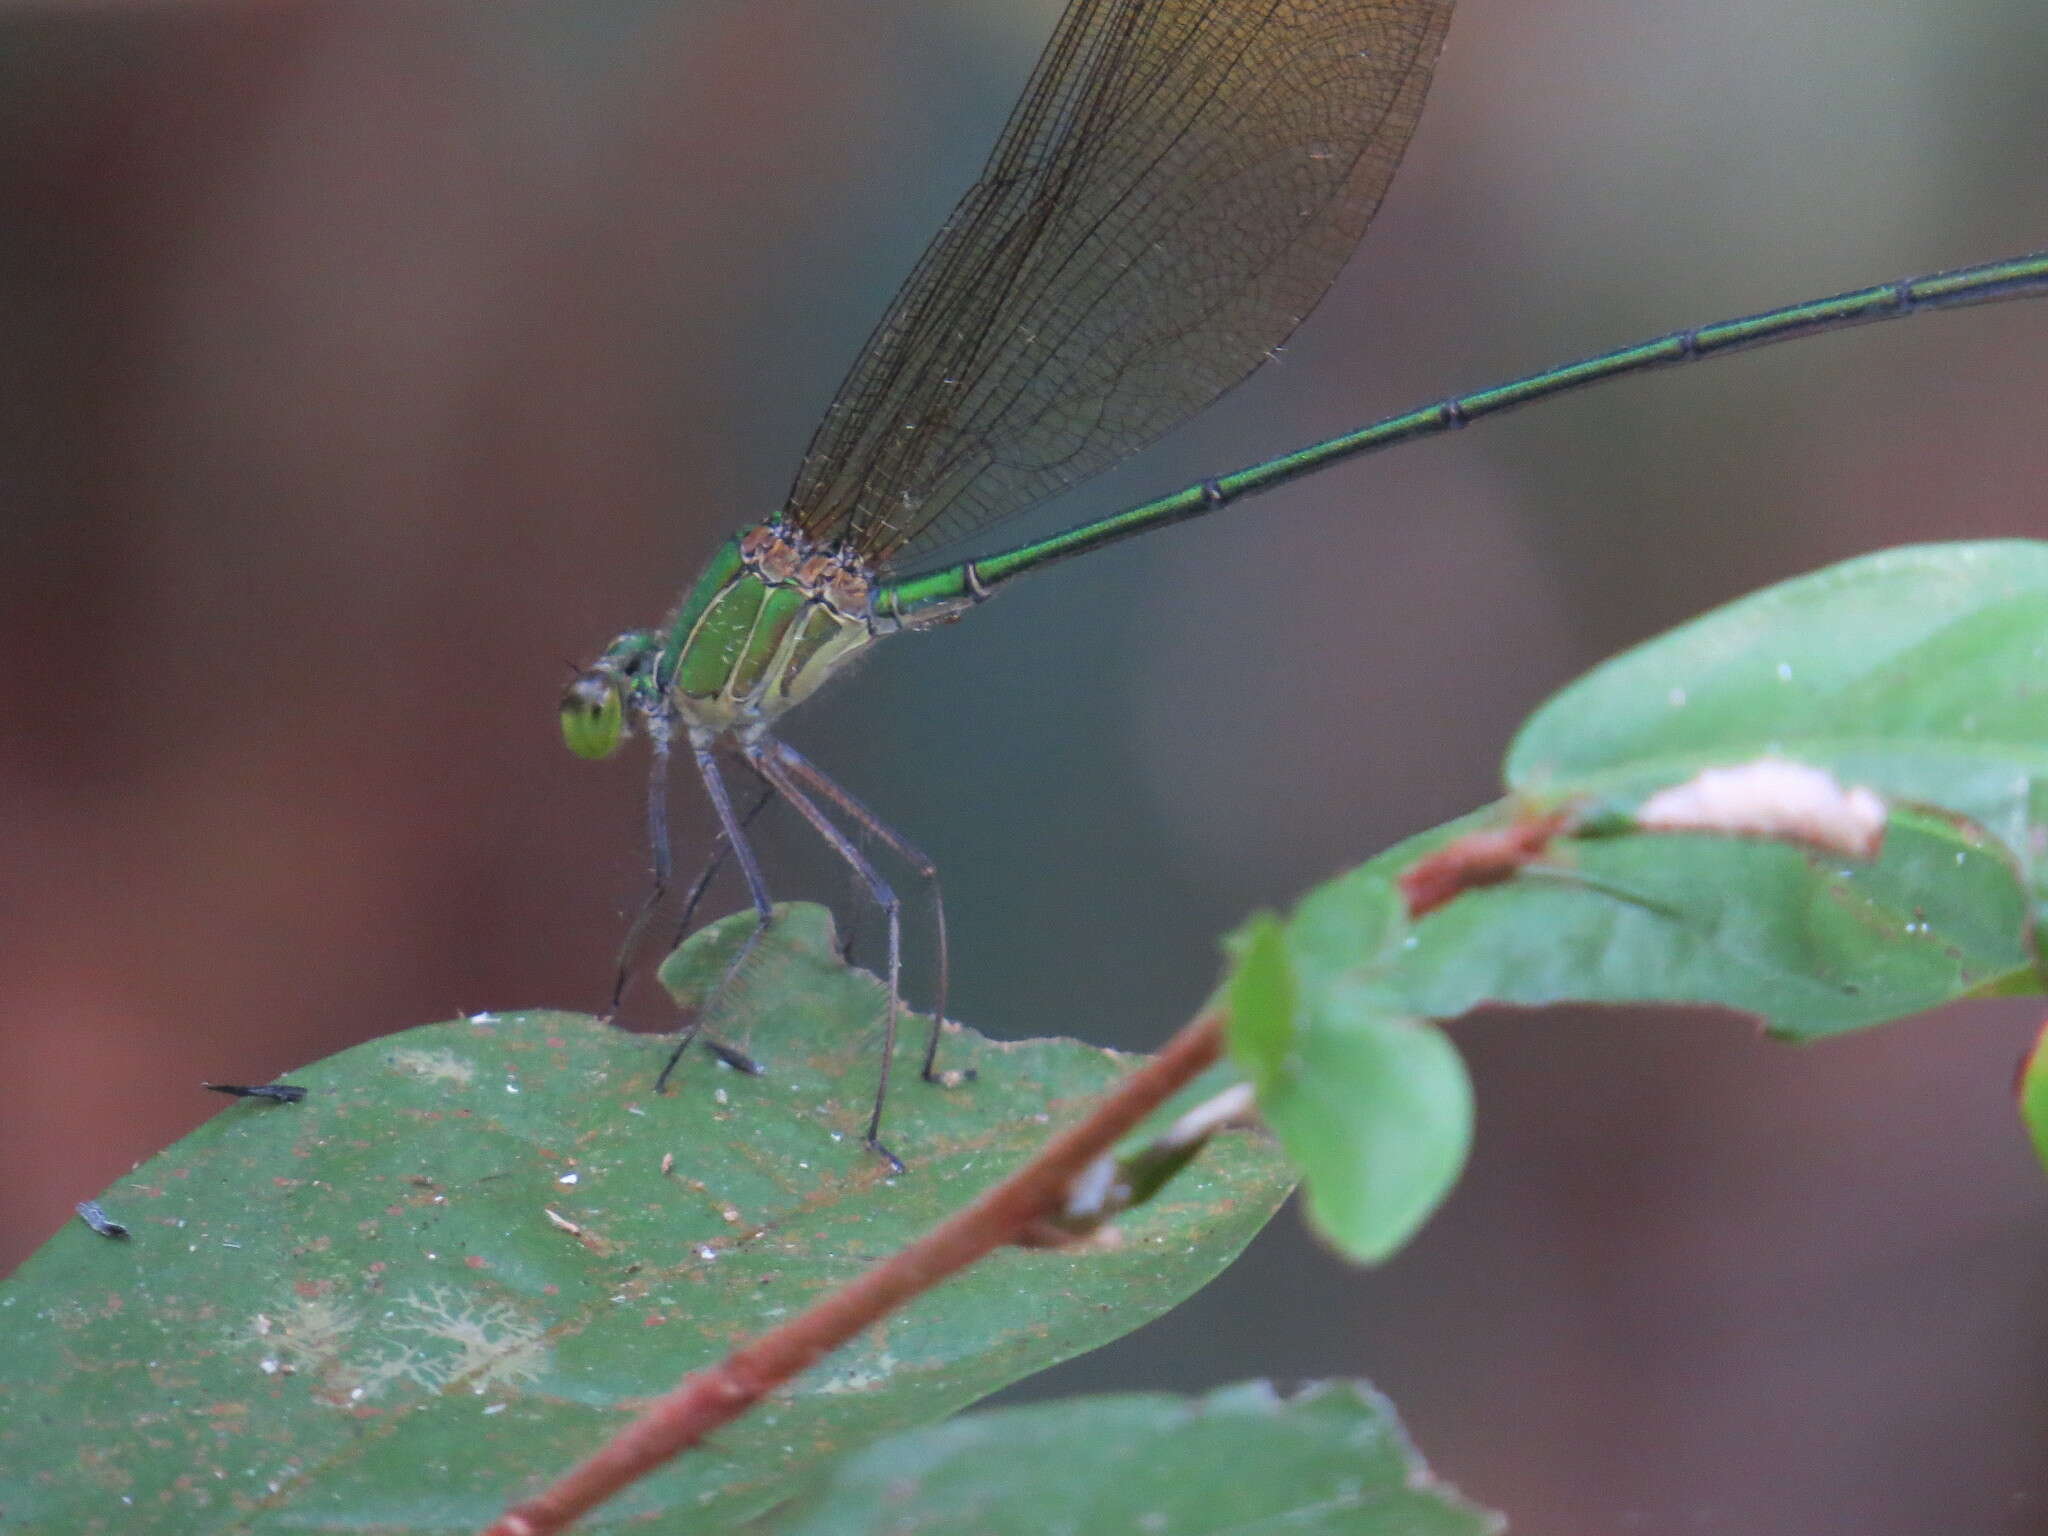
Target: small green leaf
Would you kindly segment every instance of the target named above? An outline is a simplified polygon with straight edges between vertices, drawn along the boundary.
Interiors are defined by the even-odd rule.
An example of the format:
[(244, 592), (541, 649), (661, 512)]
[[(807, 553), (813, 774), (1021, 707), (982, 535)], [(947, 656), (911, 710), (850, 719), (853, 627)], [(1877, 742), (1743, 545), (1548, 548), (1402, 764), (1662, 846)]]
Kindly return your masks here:
[(1316, 1384), (1285, 1400), (1261, 1383), (1227, 1388), (1193, 1400), (1150, 1394), (1086, 1398), (968, 1414), (941, 1426), (894, 1437), (846, 1460), (814, 1493), (759, 1523), (755, 1536), (1039, 1536), (1051, 1532), (1228, 1536), (1283, 1531), (1292, 1536), (1488, 1536), (1505, 1528), (1500, 1517), (1471, 1504), (1436, 1479), (1407, 1440), (1386, 1399), (1360, 1383)]
[(1237, 965), (1227, 984), (1231, 1052), (1254, 1086), (1261, 1115), (1304, 1175), (1307, 1218), (1320, 1235), (1353, 1259), (1374, 1263), (1397, 1249), (1440, 1203), (1461, 1170), (1471, 1137), (1472, 1093), (1455, 1046), (1434, 1026), (1388, 1009), (1384, 994), (1360, 986), (1333, 967), (1296, 967), (1293, 941), (1277, 919), (1261, 915), (1233, 939)]
[(1281, 921), (1269, 912), (1255, 915), (1229, 942), (1236, 961), (1226, 984), (1229, 1050), (1262, 1097), (1283, 1071), (1296, 1044), (1297, 999), (1293, 967)]
[(1306, 1216), (1319, 1234), (1356, 1261), (1377, 1263), (1399, 1248), (1434, 1210), (1456, 1181), (1470, 1145), (1473, 1112), (1471, 1087), (1455, 1045), (1434, 1024), (1387, 1012), (1382, 995), (1361, 987), (1332, 988), (1307, 1004), (1292, 1067), (1258, 1096), (1262, 1115), (1303, 1173)]
[(2048, 1026), (2044, 1026), (2022, 1064), (2016, 1088), (2020, 1112), (2039, 1160), (2048, 1168), (2048, 1058), (2043, 1046), (2048, 1046)]
[[(910, 1172), (896, 1179), (862, 1146), (884, 998), (875, 979), (838, 964), (827, 916), (785, 908), (717, 1022), (769, 1070), (747, 1078), (693, 1054), (667, 1097), (650, 1091), (669, 1044), (566, 1013), (483, 1016), (396, 1034), (291, 1074), (311, 1090), (303, 1105), (238, 1103), (103, 1193), (101, 1202), (133, 1235), (112, 1241), (71, 1222), (0, 1289), (0, 1521), (10, 1529), (118, 1536), (287, 1531), (472, 1532), (611, 1436), (638, 1403), (780, 1321), (925, 1230), (1021, 1161), (1130, 1068), (1128, 1059), (1066, 1040), (997, 1044), (949, 1030), (941, 1062), (978, 1071), (978, 1081), (949, 1091), (919, 1081), (922, 1020), (905, 1019), (886, 1130)], [(701, 1533), (725, 1529), (788, 1496), (830, 1459), (889, 1433), (940, 1418), (1009, 1382), (1109, 1340), (1166, 1311), (1229, 1262), (1280, 1204), (1291, 1176), (1263, 1137), (1225, 1134), (1157, 1200), (1126, 1219), (1122, 1248), (1003, 1251), (926, 1297), (578, 1527), (596, 1533), (659, 1517)]]

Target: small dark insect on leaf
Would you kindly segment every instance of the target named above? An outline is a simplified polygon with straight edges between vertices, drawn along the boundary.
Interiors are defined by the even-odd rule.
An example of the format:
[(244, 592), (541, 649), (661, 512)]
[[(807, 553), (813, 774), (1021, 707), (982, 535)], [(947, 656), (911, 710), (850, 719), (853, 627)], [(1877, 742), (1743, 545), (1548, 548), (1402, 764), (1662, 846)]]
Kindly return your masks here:
[(306, 1097), (308, 1090), (303, 1086), (278, 1083), (255, 1085), (243, 1085), (212, 1083), (201, 1085), (209, 1090), (237, 1097), (266, 1099), (279, 1103), (298, 1103)]
[(124, 1225), (108, 1217), (97, 1202), (88, 1200), (78, 1203), (75, 1207), (76, 1212), (93, 1231), (107, 1238), (127, 1238), (130, 1230)]

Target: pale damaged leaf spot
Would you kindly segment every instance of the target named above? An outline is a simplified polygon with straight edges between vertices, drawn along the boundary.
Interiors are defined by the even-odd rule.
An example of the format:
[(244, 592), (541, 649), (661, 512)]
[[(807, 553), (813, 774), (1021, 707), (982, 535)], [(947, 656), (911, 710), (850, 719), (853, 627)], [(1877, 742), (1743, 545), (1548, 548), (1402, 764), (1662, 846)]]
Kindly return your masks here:
[(412, 1377), (435, 1391), (452, 1383), (464, 1384), (476, 1393), (538, 1382), (547, 1365), (544, 1329), (521, 1316), (512, 1306), (499, 1302), (477, 1305), (467, 1303), (453, 1287), (433, 1286), (424, 1297), (411, 1293), (402, 1302), (416, 1315), (390, 1323), (391, 1331), (419, 1333), (443, 1346)]
[(512, 1390), (539, 1382), (549, 1365), (544, 1330), (506, 1302), (482, 1302), (450, 1286), (432, 1286), (424, 1293), (409, 1293), (374, 1320), (353, 1304), (324, 1296), (291, 1298), (284, 1306), (254, 1315), (239, 1335), (239, 1343), (256, 1346), (258, 1367), (266, 1373), (308, 1376), (316, 1400), (343, 1407), (378, 1398), (404, 1382), (432, 1394), (460, 1386), (478, 1394)]
[(902, 1364), (892, 1353), (884, 1351), (877, 1354), (865, 1365), (841, 1370), (826, 1379), (819, 1381), (813, 1389), (823, 1395), (869, 1392), (885, 1386)]
[(1691, 779), (1657, 792), (1642, 804), (1634, 817), (1639, 828), (1651, 832), (1701, 832), (1782, 840), (1862, 859), (1874, 859), (1881, 849), (1887, 822), (1887, 808), (1878, 793), (1864, 786), (1846, 786), (1830, 772), (1769, 755), (1738, 766), (1703, 770)]
[(393, 1067), (428, 1082), (442, 1083), (465, 1088), (472, 1085), (477, 1074), (473, 1065), (447, 1050), (431, 1050), (412, 1048), (402, 1048), (392, 1052), (389, 1059)]
[(273, 1312), (257, 1312), (246, 1325), (242, 1340), (255, 1343), (263, 1351), (265, 1371), (323, 1372), (337, 1365), (361, 1322), (361, 1313), (353, 1306), (324, 1295), (294, 1297)]

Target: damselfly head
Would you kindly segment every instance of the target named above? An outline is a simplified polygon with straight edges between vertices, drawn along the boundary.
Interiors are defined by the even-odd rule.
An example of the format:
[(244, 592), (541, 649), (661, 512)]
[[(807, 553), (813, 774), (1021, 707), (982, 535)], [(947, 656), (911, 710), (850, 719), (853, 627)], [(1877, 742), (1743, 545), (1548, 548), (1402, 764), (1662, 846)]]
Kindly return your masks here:
[(577, 756), (594, 760), (608, 757), (616, 750), (624, 734), (624, 714), (621, 684), (617, 674), (601, 666), (579, 674), (564, 691), (560, 707), (561, 728), (566, 746)]

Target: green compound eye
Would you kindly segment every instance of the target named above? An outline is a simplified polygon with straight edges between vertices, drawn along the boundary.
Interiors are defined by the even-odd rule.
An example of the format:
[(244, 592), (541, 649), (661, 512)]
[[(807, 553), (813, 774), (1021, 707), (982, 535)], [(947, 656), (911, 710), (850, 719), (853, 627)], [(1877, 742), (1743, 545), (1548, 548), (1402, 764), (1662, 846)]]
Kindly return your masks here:
[(561, 729), (568, 749), (577, 756), (594, 760), (609, 757), (617, 748), (623, 735), (623, 705), (618, 679), (608, 671), (596, 670), (579, 675), (564, 692), (560, 708)]

